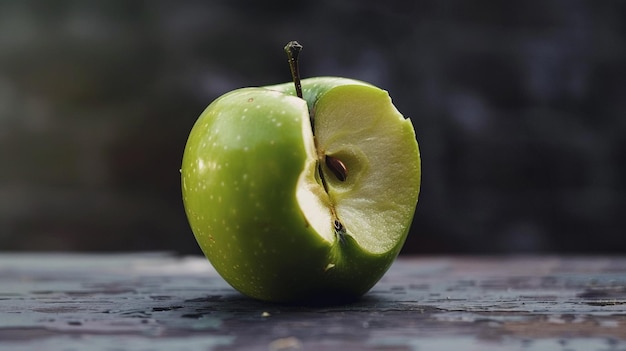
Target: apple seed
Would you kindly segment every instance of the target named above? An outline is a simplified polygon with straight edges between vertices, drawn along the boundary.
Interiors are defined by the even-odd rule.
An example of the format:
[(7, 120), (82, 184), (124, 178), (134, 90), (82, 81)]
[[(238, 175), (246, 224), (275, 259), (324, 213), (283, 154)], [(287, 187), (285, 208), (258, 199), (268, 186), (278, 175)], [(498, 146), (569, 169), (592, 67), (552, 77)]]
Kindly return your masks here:
[(327, 155), (325, 157), (325, 162), (327, 166), (340, 181), (345, 181), (347, 177), (347, 169), (344, 163), (340, 160), (334, 157)]
[(338, 219), (334, 219), (333, 224), (335, 232), (338, 238), (340, 243), (344, 243), (344, 241), (346, 233), (345, 227), (343, 225)]

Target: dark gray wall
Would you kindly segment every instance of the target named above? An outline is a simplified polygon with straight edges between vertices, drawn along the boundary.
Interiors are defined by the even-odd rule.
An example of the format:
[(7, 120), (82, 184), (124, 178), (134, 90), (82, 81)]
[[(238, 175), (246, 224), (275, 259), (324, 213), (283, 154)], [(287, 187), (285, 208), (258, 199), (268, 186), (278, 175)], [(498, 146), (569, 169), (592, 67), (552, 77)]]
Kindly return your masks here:
[(626, 1), (561, 0), (529, 1), (393, 0), (289, 2), (219, 1), (0, 1), (0, 250), (128, 250), (157, 249), (199, 253), (184, 216), (179, 191), (179, 163), (188, 131), (204, 107), (220, 94), (238, 87), (282, 82), (290, 79), (282, 47), (290, 39), (303, 43), (302, 72), (304, 76), (341, 75), (369, 81), (390, 91), (398, 108), (414, 121), (423, 156), (423, 184), (421, 198), (405, 252), (421, 253), (568, 252), (625, 252), (626, 163)]

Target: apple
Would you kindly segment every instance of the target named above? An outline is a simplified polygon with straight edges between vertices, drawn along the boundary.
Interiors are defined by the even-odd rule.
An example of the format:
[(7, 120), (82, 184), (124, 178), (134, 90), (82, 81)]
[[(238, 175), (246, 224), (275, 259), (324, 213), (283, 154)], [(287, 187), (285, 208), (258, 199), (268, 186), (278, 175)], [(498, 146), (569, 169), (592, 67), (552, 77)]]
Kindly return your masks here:
[(388, 269), (402, 248), (411, 224), (419, 195), (421, 171), (420, 155), (412, 123), (396, 109), (386, 91), (361, 81), (336, 77), (319, 77), (300, 80), (297, 68), (298, 43), (290, 42), (286, 48), (290, 57), (294, 83), (237, 89), (218, 98), (209, 105), (193, 126), (184, 150), (181, 172), (183, 202), (190, 226), (201, 249), (218, 273), (235, 289), (253, 298), (267, 301), (304, 303), (344, 301), (356, 299), (372, 288)]

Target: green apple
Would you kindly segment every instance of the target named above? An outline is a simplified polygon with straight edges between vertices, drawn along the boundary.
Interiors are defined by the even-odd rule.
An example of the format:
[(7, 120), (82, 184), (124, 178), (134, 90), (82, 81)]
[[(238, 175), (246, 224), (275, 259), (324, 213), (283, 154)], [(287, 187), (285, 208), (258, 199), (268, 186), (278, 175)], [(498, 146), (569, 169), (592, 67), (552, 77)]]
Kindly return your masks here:
[[(202, 251), (221, 276), (238, 291), (256, 299), (278, 302), (327, 302), (354, 299), (367, 292), (384, 274), (398, 254), (409, 231), (419, 194), (421, 170), (419, 150), (412, 124), (397, 111), (386, 91), (357, 80), (333, 77), (317, 77), (280, 85), (239, 89), (223, 95), (209, 105), (193, 126), (184, 151), (181, 171), (183, 200), (189, 223)], [(298, 97), (301, 85), (302, 98)]]

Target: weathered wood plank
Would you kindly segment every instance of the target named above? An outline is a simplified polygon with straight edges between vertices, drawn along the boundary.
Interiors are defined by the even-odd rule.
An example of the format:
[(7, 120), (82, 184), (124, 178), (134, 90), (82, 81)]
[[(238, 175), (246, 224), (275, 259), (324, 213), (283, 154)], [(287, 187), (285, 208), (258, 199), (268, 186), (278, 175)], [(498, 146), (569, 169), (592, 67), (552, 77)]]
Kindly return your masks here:
[(626, 258), (582, 257), (519, 257), (405, 258), (399, 259), (379, 284), (361, 300), (353, 304), (325, 307), (282, 306), (250, 300), (233, 291), (215, 272), (204, 258), (194, 257), (179, 258), (164, 254), (100, 255), (2, 254), (0, 258), (0, 347), (13, 350), (113, 349), (214, 350), (241, 349), (251, 350), (324, 349), (363, 350), (621, 350), (626, 349)]

